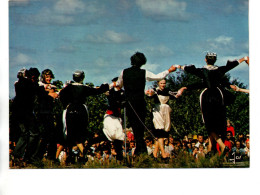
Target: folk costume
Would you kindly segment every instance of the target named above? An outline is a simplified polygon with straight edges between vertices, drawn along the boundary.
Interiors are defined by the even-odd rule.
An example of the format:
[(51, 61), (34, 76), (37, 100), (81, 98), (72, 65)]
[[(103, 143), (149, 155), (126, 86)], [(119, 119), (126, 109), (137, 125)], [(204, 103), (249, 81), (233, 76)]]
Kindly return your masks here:
[(172, 70), (172, 69), (167, 70), (156, 75), (148, 71), (140, 68), (146, 63), (146, 58), (143, 53), (137, 52), (131, 57), (131, 63), (132, 67), (123, 70), (120, 75), (116, 83), (120, 88), (124, 87), (127, 102), (126, 105), (126, 114), (131, 127), (132, 127), (136, 144), (135, 154), (147, 153), (146, 145), (144, 139), (144, 132), (145, 128), (144, 125), (146, 113), (146, 103), (144, 97), (144, 92), (145, 88), (146, 80), (149, 81), (160, 80), (166, 77), (171, 71), (175, 71), (176, 69)]
[(108, 104), (108, 108), (104, 117), (104, 126), (103, 131), (109, 141), (119, 140), (123, 141), (125, 139), (125, 135), (123, 132), (121, 115), (122, 101), (124, 97), (121, 96), (124, 96), (123, 90), (118, 90), (116, 91), (113, 87), (110, 91), (109, 89)]
[(115, 150), (117, 154), (117, 160), (121, 160), (123, 159), (122, 152), (122, 148), (123, 142), (125, 138), (125, 135), (123, 131), (121, 115), (121, 110), (125, 104), (125, 100), (124, 91), (120, 89), (113, 88), (109, 90), (109, 95), (107, 96), (108, 102), (108, 108), (104, 117), (103, 126), (104, 124), (103, 131), (104, 133), (108, 139), (110, 141), (114, 142)]
[[(57, 148), (57, 141), (58, 133), (56, 127), (55, 129), (54, 120), (54, 111), (53, 113), (54, 106), (54, 102), (55, 102), (54, 98), (49, 95), (45, 97), (40, 97), (38, 100), (38, 109), (37, 116), (38, 122), (40, 129), (40, 140), (39, 145), (37, 150), (39, 157), (42, 157), (47, 150), (47, 157), (50, 159), (55, 159), (55, 156)], [(43, 80), (39, 82), (39, 86), (43, 88), (49, 93), (48, 90), (53, 90), (54, 92), (57, 88), (56, 86), (52, 84), (48, 84)]]
[(172, 110), (168, 104), (167, 104), (170, 99), (175, 99), (174, 93), (169, 90), (170, 89), (165, 88), (162, 90), (159, 89), (159, 88), (155, 88), (157, 89), (154, 89), (155, 93), (153, 96), (155, 105), (152, 112), (153, 116), (153, 121), (154, 127), (153, 134), (158, 138), (166, 138), (169, 136), (169, 132), (171, 127), (171, 120), (170, 115), (172, 111)]
[(187, 72), (195, 75), (202, 79), (202, 82), (198, 84), (187, 86), (187, 90), (198, 89), (204, 89), (200, 95), (200, 102), (203, 120), (208, 133), (213, 132), (219, 135), (224, 135), (226, 128), (226, 107), (230, 102), (230, 98), (225, 88), (230, 88), (230, 84), (224, 77), (225, 73), (239, 65), (239, 63), (236, 59), (235, 61), (227, 61), (226, 66), (205, 65), (203, 68), (197, 68), (193, 65), (185, 66), (182, 68)]
[(85, 104), (87, 96), (96, 95), (103, 93), (109, 89), (109, 84), (103, 84), (98, 88), (93, 88), (82, 84), (84, 77), (84, 71), (79, 71), (74, 73), (81, 76), (80, 80), (74, 79), (75, 82), (68, 85), (60, 91), (60, 99), (63, 105), (64, 109), (63, 115), (65, 120), (64, 136), (66, 137), (66, 141), (70, 146), (76, 143), (84, 143), (86, 137), (88, 121), (88, 112), (87, 105)]
[(21, 159), (21, 158), (29, 162), (36, 160), (36, 155), (35, 157), (38, 142), (39, 140), (39, 129), (36, 122), (35, 111), (35, 102), (37, 98), (43, 98), (48, 96), (47, 92), (43, 88), (39, 87), (38, 82), (38, 78), (40, 74), (37, 68), (31, 68), (28, 70), (24, 70), (22, 77), (18, 71), (18, 75), (19, 80), (15, 84), (15, 88), (16, 96), (15, 96), (12, 108), (12, 120), (16, 121), (21, 132), (17, 143), (15, 148), (14, 153), (15, 158)]

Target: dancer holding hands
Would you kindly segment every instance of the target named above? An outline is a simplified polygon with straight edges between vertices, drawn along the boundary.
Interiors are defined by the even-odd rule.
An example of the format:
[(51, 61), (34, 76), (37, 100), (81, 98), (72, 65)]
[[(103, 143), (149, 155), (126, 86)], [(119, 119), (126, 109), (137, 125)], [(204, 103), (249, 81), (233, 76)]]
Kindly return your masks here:
[(137, 51), (130, 59), (131, 63), (131, 67), (123, 70), (120, 75), (116, 83), (109, 84), (112, 86), (119, 86), (120, 88), (124, 87), (126, 99), (127, 100), (126, 109), (126, 114), (130, 124), (133, 130), (134, 136), (136, 142), (136, 146), (135, 155), (138, 155), (142, 153), (147, 153), (146, 145), (144, 139), (144, 131), (145, 127), (144, 125), (146, 109), (146, 103), (144, 97), (145, 93), (145, 87), (146, 81), (157, 81), (162, 79), (166, 77), (170, 73), (175, 71), (177, 67), (172, 66), (168, 69), (158, 74), (154, 74), (144, 69), (141, 69), (142, 66), (145, 65), (147, 60), (144, 54)]
[(153, 122), (154, 126), (153, 133), (157, 139), (156, 141), (155, 139), (155, 148), (153, 152), (154, 159), (158, 157), (158, 152), (160, 149), (161, 153), (162, 159), (169, 157), (169, 154), (165, 152), (164, 147), (164, 138), (168, 138), (169, 137), (169, 133), (171, 126), (171, 115), (172, 110), (168, 104), (169, 99), (174, 99), (175, 97), (174, 93), (169, 90), (166, 86), (166, 81), (167, 80), (163, 79), (159, 81), (158, 82), (158, 87), (155, 89), (150, 89), (145, 92), (147, 96), (154, 98), (154, 101), (155, 105), (153, 109)]
[(224, 82), (224, 74), (237, 66), (243, 62), (249, 63), (249, 57), (247, 56), (242, 58), (238, 60), (231, 61), (227, 61), (227, 64), (224, 66), (218, 66), (214, 65), (217, 59), (217, 53), (207, 53), (205, 57), (206, 65), (202, 68), (197, 68), (193, 65), (183, 66), (178, 65), (177, 67), (187, 72), (197, 76), (202, 79), (202, 82), (197, 84), (183, 87), (178, 90), (176, 97), (181, 96), (185, 90), (200, 89), (204, 89), (201, 93), (200, 98), (200, 102), (202, 115), (205, 126), (209, 136), (208, 152), (211, 151), (213, 142), (216, 141), (219, 145), (223, 154), (226, 147), (225, 146), (219, 135), (222, 135), (226, 130), (226, 106), (227, 98), (225, 95), (225, 87), (230, 88), (230, 83)]

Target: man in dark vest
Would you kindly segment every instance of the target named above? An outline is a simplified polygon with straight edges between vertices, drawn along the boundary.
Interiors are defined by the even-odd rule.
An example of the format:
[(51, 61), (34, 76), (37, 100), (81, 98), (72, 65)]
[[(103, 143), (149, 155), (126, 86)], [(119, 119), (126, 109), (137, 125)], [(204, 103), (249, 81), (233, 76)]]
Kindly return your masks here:
[(126, 111), (127, 117), (131, 127), (132, 127), (136, 144), (135, 155), (138, 155), (142, 153), (147, 153), (146, 145), (144, 139), (144, 132), (145, 128), (143, 124), (145, 120), (146, 108), (146, 103), (144, 98), (144, 94), (146, 81), (156, 81), (160, 80), (164, 78), (171, 72), (175, 71), (177, 69), (173, 64), (169, 69), (162, 72), (156, 75), (148, 71), (140, 68), (142, 65), (146, 64), (146, 58), (144, 54), (139, 52), (137, 52), (130, 58), (132, 67), (123, 70), (120, 75), (115, 86), (124, 87), (125, 93), (126, 98), (128, 102), (126, 105)]

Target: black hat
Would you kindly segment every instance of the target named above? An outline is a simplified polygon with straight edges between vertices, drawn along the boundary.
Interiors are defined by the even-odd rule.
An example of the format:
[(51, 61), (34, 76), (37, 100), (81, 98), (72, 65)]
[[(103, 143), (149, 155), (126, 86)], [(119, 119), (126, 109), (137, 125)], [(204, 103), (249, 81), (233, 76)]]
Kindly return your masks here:
[(36, 68), (30, 68), (28, 74), (29, 72), (29, 77), (33, 77), (33, 76), (37, 78), (40, 76), (40, 73), (38, 69)]
[(116, 77), (111, 80), (112, 82), (116, 82), (118, 79), (118, 77)]

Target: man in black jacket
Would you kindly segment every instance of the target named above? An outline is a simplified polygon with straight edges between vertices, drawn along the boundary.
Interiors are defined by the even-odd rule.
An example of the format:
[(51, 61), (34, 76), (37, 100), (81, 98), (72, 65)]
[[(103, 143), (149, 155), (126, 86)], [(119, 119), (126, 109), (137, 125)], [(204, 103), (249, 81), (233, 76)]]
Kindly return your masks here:
[(144, 54), (139, 52), (137, 52), (130, 58), (132, 67), (123, 70), (120, 75), (116, 83), (116, 85), (122, 88), (124, 86), (126, 98), (128, 102), (126, 105), (126, 113), (130, 124), (133, 130), (134, 136), (136, 143), (135, 155), (139, 155), (141, 153), (147, 153), (146, 145), (144, 139), (144, 129), (145, 129), (144, 125), (146, 110), (146, 103), (144, 98), (144, 94), (146, 81), (156, 81), (160, 80), (164, 78), (171, 72), (175, 71), (177, 67), (172, 66), (168, 69), (156, 75), (148, 71), (140, 68), (146, 63), (146, 58)]
[(23, 161), (30, 163), (36, 160), (35, 155), (39, 138), (39, 130), (36, 123), (35, 112), (34, 114), (35, 102), (37, 96), (48, 96), (47, 92), (45, 92), (44, 88), (39, 87), (38, 83), (38, 79), (40, 74), (37, 68), (31, 68), (28, 70), (24, 70), (24, 73), (18, 72), (18, 80), (15, 84), (15, 89), (16, 95), (14, 99), (12, 111), (13, 112), (13, 116), (16, 120), (19, 126), (21, 133), (14, 151), (14, 155), (15, 159)]

